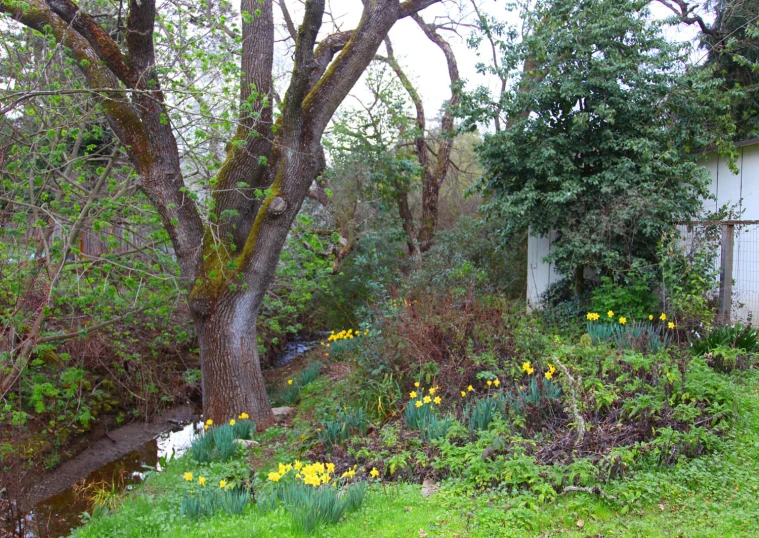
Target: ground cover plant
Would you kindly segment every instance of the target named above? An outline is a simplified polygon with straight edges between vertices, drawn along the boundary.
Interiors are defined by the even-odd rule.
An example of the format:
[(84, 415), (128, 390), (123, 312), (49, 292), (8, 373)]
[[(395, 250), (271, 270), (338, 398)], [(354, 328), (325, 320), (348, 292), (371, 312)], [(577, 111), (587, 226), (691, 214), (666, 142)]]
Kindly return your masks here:
[[(752, 357), (741, 370), (723, 371), (672, 338), (653, 351), (644, 338), (638, 347), (613, 338), (593, 340), (587, 332), (573, 338), (530, 330), (541, 321), (500, 310), (501, 327), (508, 327), (508, 338), (489, 339), (487, 329), (499, 304), (488, 301), (471, 307), (488, 325), (471, 322), (472, 312), (460, 311), (458, 323), (450, 323), (445, 302), (414, 301), (411, 297), (390, 302), (375, 318), (376, 326), (358, 338), (332, 338), (312, 352), (312, 360), (323, 360), (322, 375), (304, 388), (295, 414), (284, 427), (253, 435), (261, 444), (241, 451), (225, 462), (197, 462), (190, 455), (177, 460), (110, 512), (97, 514), (77, 536), (129, 536), (128, 521), (139, 514), (141, 524), (130, 527), (143, 536), (202, 535), (204, 528), (225, 536), (241, 536), (240, 527), (247, 532), (275, 532), (283, 536), (349, 536), (370, 524), (377, 536), (402, 536), (423, 531), (438, 536), (532, 536), (536, 535), (683, 536), (746, 535), (759, 506), (753, 496), (759, 485), (743, 455), (755, 454), (759, 432), (759, 399)], [(456, 342), (448, 331), (461, 329), (470, 345), (445, 347), (448, 356), (433, 355), (426, 361), (406, 355), (433, 331)], [(587, 323), (632, 324), (632, 319), (589, 312), (575, 319), (576, 326), (588, 329)], [(385, 385), (395, 396), (368, 400), (361, 393), (376, 394), (378, 377), (389, 377), (396, 372), (396, 383)], [(445, 383), (436, 360), (455, 361), (460, 384)], [(674, 332), (678, 323), (664, 312), (640, 321)], [(413, 324), (405, 335), (418, 335), (419, 340), (401, 341), (387, 327)], [(434, 493), (430, 498), (419, 494), (421, 482)], [(487, 354), (490, 346), (503, 346), (504, 353)], [(373, 372), (383, 358), (383, 373)]]

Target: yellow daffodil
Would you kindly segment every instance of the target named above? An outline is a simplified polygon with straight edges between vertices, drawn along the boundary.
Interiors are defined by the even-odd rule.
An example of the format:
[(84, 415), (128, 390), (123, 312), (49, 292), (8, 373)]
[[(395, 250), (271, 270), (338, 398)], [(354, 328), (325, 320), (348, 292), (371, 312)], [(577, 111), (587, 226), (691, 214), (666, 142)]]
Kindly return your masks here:
[(356, 473), (357, 472), (353, 469), (349, 469), (349, 470), (344, 472), (341, 476), (341, 478), (347, 478), (349, 479), (353, 477)]
[(494, 382), (493, 382), (496, 387), (499, 387), (500, 386), (500, 382), (499, 379), (495, 379)]
[(378, 477), (380, 473), (379, 472), (376, 468), (372, 468), (372, 469), (369, 474), (370, 474), (371, 477), (374, 478)]
[(431, 400), (430, 396), (424, 396), (423, 400), (425, 401), (423, 402), (427, 404), (431, 403), (432, 399)]
[(302, 462), (298, 461), (300, 460), (295, 460), (293, 465), (294, 469), (299, 471), (303, 466)]
[(415, 399), (417, 396), (417, 395), (416, 391), (411, 391), (409, 394), (409, 395), (411, 399)]
[(649, 315), (648, 318), (651, 322), (654, 318), (654, 316), (653, 315)]
[(185, 472), (183, 476), (186, 481), (192, 481), (193, 479), (193, 474), (190, 472)]
[(227, 483), (227, 481), (223, 479), (219, 481), (219, 487), (223, 489), (224, 488), (226, 487)]
[(519, 388), (520, 391), (524, 390), (524, 386), (522, 385), (520, 385)]
[(292, 379), (288, 379), (287, 382), (288, 385), (292, 385), (293, 384), (293, 380)]
[(333, 463), (327, 463), (326, 466), (327, 470), (329, 473), (333, 473), (335, 469), (335, 464)]
[(627, 323), (627, 318), (625, 317), (620, 317), (619, 319), (619, 323), (623, 325)]
[(615, 314), (614, 313), (612, 310), (610, 310), (607, 312), (607, 316), (610, 318), (613, 318)]
[(461, 395), (462, 399), (464, 397), (466, 397), (466, 393), (465, 391), (461, 391)]
[(428, 390), (429, 394), (434, 395), (437, 390), (437, 387), (433, 387)]
[(422, 401), (418, 400), (415, 403), (415, 407), (420, 408), (418, 407), (422, 407), (424, 405)]
[(492, 380), (487, 380), (487, 385), (490, 386), (492, 385)]
[(475, 391), (474, 390), (472, 385), (468, 385), (467, 390), (469, 392)]
[(659, 318), (661, 321), (665, 321), (667, 319), (667, 315), (665, 313), (661, 313), (661, 316), (660, 314)]
[(281, 479), (281, 475), (277, 472), (272, 472), (268, 473), (268, 480), (275, 482), (277, 482)]
[(237, 417), (242, 420), (249, 419), (249, 415), (247, 413), (243, 412)]
[(235, 419), (231, 419), (229, 423), (230, 426), (234, 426), (236, 423)]
[(198, 482), (200, 486), (205, 485), (206, 481), (206, 478), (201, 476), (201, 477), (198, 478)]
[(550, 380), (554, 374), (549, 370), (545, 372), (545, 377)]
[(212, 419), (208, 419), (206, 422), (206, 425), (210, 425), (209, 426), (213, 424), (213, 420)]
[(209, 428), (209, 425), (205, 424), (203, 427), (203, 428), (206, 432)]
[(435, 404), (440, 405), (442, 400), (441, 399), (439, 396), (436, 396), (433, 401), (434, 401)]
[(414, 386), (417, 388), (421, 387), (420, 386), (420, 384), (418, 381), (414, 383)]
[(675, 323), (670, 321), (668, 324), (668, 328), (670, 329), (674, 329), (675, 327)]

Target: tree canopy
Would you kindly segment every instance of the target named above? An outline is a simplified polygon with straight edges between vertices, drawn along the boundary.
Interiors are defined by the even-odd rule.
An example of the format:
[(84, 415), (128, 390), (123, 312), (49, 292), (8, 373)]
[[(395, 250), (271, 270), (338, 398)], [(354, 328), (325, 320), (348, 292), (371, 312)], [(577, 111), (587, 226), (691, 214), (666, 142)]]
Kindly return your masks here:
[(699, 150), (715, 144), (725, 144), (732, 134), (726, 98), (718, 92), (719, 82), (706, 70), (691, 69), (688, 46), (667, 41), (662, 34), (662, 23), (651, 20), (644, 1), (552, 0), (539, 2), (526, 16), (527, 31), (521, 40), (503, 44), (499, 73), (513, 82), (496, 98), (480, 90), (466, 100), (473, 118), (480, 120), (499, 116), (506, 129), (486, 136), (479, 153), (485, 173), (481, 186), (490, 196), (489, 211), (503, 221), (504, 232), (527, 228), (541, 236), (555, 230), (557, 235), (550, 258), (562, 273), (571, 275), (590, 265), (608, 273), (622, 272), (641, 261), (652, 260), (663, 230), (674, 222), (688, 220), (700, 213), (708, 184), (708, 173), (697, 164)]

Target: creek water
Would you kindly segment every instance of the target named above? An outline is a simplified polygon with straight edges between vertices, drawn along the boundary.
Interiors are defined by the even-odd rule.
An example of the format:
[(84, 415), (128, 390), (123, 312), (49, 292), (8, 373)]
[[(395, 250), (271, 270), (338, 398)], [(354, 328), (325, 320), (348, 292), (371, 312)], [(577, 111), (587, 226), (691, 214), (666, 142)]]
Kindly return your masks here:
[[(165, 428), (137, 447), (124, 454), (119, 454), (88, 474), (74, 478), (75, 483), (59, 492), (35, 504), (18, 525), (15, 536), (21, 535), (25, 538), (56, 538), (69, 535), (73, 529), (82, 523), (81, 517), (90, 507), (89, 494), (94, 488), (117, 492), (130, 489), (143, 480), (147, 471), (160, 471), (160, 462), (165, 458), (178, 457), (188, 450), (195, 435), (202, 432), (202, 420), (196, 416), (182, 421), (178, 424), (166, 423)], [(320, 340), (297, 339), (289, 344), (272, 363), (274, 368), (282, 367), (317, 345)], [(119, 429), (110, 434), (118, 437)], [(91, 450), (98, 450), (95, 446)]]
[(198, 421), (176, 427), (173, 431), (167, 431), (152, 439), (126, 454), (111, 461), (95, 470), (72, 486), (36, 504), (26, 516), (21, 524), (24, 530), (23, 535), (27, 538), (68, 536), (74, 528), (81, 524), (81, 515), (90, 508), (89, 494), (93, 488), (104, 488), (108, 491), (119, 492), (133, 487), (137, 483), (143, 480), (146, 471), (161, 471), (160, 462), (165, 458), (178, 457), (190, 447), (193, 437), (202, 430), (202, 422)]

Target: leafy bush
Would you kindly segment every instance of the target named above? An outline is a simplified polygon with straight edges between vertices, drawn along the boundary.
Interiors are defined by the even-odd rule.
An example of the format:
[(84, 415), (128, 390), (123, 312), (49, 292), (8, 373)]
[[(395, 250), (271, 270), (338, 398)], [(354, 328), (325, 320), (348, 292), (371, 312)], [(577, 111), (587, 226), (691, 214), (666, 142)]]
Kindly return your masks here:
[(622, 310), (617, 313), (639, 320), (647, 318), (649, 314), (660, 310), (658, 302), (650, 281), (651, 275), (645, 276), (639, 271), (633, 271), (624, 276), (624, 282), (616, 282), (607, 276), (601, 277), (601, 284), (591, 292), (591, 310), (595, 312), (606, 312), (610, 310)]
[(714, 328), (705, 335), (693, 341), (691, 347), (692, 353), (697, 356), (701, 356), (714, 350), (719, 347), (728, 347), (742, 350), (746, 353), (753, 353), (759, 351), (759, 331), (749, 325), (747, 326), (737, 324), (733, 326), (722, 325)]

